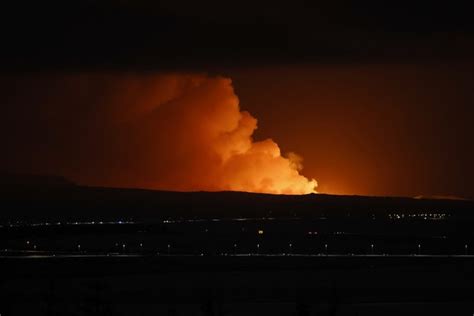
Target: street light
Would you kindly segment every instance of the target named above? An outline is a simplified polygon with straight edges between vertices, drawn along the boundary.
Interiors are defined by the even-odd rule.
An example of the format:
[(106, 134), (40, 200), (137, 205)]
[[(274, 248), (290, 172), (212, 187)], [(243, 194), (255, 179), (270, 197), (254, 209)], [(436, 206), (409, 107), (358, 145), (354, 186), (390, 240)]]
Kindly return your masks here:
[(418, 244), (418, 255), (420, 255), (421, 251), (421, 244)]
[(79, 244), (77, 246), (79, 252), (81, 249), (81, 245)]
[(292, 251), (292, 243), (289, 243), (290, 253), (291, 255)]
[(325, 247), (325, 252), (327, 256), (328, 254), (328, 245), (326, 242)]
[(371, 244), (371, 253), (373, 256), (374, 252), (374, 244)]
[(168, 256), (170, 254), (170, 250), (171, 246), (169, 243), (167, 246), (168, 252)]
[(465, 244), (465, 248), (464, 246), (465, 250), (465, 255), (469, 254), (468, 253), (468, 244)]
[(260, 246), (261, 245), (257, 244), (257, 254), (259, 254), (259, 250)]

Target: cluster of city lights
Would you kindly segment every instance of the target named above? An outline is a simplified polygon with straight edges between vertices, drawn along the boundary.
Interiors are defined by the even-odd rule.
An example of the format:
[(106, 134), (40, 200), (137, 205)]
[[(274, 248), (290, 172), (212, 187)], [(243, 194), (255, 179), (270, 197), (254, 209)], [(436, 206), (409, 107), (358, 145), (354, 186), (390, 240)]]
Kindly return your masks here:
[(393, 219), (397, 220), (404, 219), (414, 219), (433, 220), (443, 220), (445, 219), (450, 215), (446, 213), (391, 213), (389, 214), (388, 215), (389, 219)]

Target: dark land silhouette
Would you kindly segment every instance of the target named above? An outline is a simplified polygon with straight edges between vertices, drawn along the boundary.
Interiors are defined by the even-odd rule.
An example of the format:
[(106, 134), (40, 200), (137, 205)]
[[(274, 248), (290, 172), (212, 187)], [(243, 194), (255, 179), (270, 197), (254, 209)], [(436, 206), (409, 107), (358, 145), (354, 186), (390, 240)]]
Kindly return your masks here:
[(170, 218), (231, 218), (244, 217), (248, 218), (281, 217), (318, 218), (322, 217), (335, 218), (361, 218), (384, 217), (392, 213), (401, 212), (415, 214), (442, 212), (454, 218), (474, 218), (474, 201), (470, 200), (430, 198), (349, 196), (321, 194), (295, 195), (278, 195), (238, 192), (178, 192), (137, 189), (95, 187), (77, 185), (63, 177), (51, 176), (17, 175), (7, 174), (0, 177), (0, 190), (2, 194), (0, 220), (24, 220), (28, 221), (43, 220), (83, 220), (100, 219), (104, 220), (131, 219), (135, 221), (152, 222)]
[(444, 315), (454, 310), (470, 314), (474, 308), (474, 259), (473, 202), (466, 200), (419, 199), (398, 197), (337, 196), (317, 194), (298, 196), (271, 195), (236, 192), (172, 192), (80, 186), (60, 177), (4, 175), (1, 180), (0, 275), (1, 313), (7, 315), (37, 314), (42, 315), (266, 315), (412, 315)]

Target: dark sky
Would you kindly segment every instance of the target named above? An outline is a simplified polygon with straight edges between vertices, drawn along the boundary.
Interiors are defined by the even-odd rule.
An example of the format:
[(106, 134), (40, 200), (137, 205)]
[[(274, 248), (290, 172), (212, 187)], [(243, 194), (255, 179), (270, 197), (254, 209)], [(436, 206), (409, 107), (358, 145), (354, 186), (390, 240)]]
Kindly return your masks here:
[(316, 62), (320, 63), (415, 62), (448, 58), (470, 58), (472, 51), (472, 34), (474, 26), (467, 5), (432, 4), (427, 5), (401, 1), (387, 2), (362, 2), (347, 4), (341, 1), (282, 2), (274, 1), (139, 1), (72, 0), (68, 1), (11, 1), (3, 6), (1, 11), (2, 35), (2, 65), (7, 68), (110, 68), (155, 70), (165, 68), (219, 69), (225, 65), (258, 66), (270, 64)]
[[(340, 1), (327, 1), (319, 3), (260, 1), (216, 2), (200, 1), (90, 1), (46, 1), (33, 3), (14, 1), (2, 8), (0, 15), (2, 46), (0, 54), (3, 88), (0, 97), (5, 101), (12, 93), (30, 95), (32, 84), (24, 85), (25, 80), (42, 82), (52, 74), (68, 75), (78, 73), (112, 73), (119, 77), (130, 73), (147, 75), (176, 71), (184, 73), (203, 72), (231, 77), (242, 107), (259, 120), (256, 139), (273, 138), (284, 152), (295, 151), (304, 158), (304, 175), (319, 180), (319, 191), (333, 193), (388, 195), (454, 195), (474, 198), (474, 162), (473, 91), (474, 22), (467, 7), (451, 5), (373, 2), (347, 4)], [(15, 153), (15, 133), (8, 139), (11, 158), (24, 152)], [(20, 106), (23, 113), (41, 105), (29, 100)]]

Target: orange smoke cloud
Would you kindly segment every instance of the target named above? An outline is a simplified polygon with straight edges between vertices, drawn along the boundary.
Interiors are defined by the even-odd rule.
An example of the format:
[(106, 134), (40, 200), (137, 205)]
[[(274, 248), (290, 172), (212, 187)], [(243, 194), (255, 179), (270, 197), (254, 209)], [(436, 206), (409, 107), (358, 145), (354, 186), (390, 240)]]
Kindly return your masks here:
[[(284, 157), (274, 140), (253, 141), (252, 135), (257, 127), (257, 120), (247, 112), (241, 110), (230, 79), (197, 75), (135, 75), (119, 76), (94, 74), (90, 75), (73, 75), (42, 79), (43, 86), (29, 91), (28, 101), (17, 97), (9, 101), (11, 110), (15, 103), (36, 102), (38, 106), (31, 115), (34, 119), (26, 129), (37, 138), (43, 137), (43, 143), (27, 147), (35, 156), (35, 162), (30, 165), (33, 172), (60, 173), (84, 184), (188, 191), (201, 190), (217, 191), (230, 190), (284, 194), (303, 194), (315, 192), (316, 181), (308, 179), (300, 174), (302, 166), (300, 157), (292, 153)], [(8, 163), (21, 168), (17, 159)], [(15, 121), (17, 115), (13, 110), (9, 119)]]

